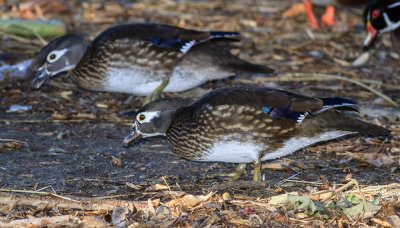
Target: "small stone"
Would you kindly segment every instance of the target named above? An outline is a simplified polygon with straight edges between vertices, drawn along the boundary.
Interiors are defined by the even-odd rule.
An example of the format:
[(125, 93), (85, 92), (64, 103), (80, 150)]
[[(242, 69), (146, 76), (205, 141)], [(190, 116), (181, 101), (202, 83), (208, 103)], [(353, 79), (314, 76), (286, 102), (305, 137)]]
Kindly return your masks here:
[(112, 158), (111, 162), (110, 162), (113, 167), (120, 167), (122, 164), (121, 160), (119, 158), (113, 157)]
[(15, 105), (11, 105), (9, 109), (5, 112), (8, 113), (21, 113), (26, 112), (32, 109), (32, 106), (28, 105), (23, 105), (13, 104)]

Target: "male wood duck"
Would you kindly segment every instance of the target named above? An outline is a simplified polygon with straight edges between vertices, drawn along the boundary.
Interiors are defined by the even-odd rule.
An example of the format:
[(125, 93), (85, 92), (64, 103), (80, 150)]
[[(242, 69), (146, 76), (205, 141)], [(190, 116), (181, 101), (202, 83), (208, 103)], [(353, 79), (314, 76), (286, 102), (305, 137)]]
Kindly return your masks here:
[(363, 43), (363, 49), (367, 49), (371, 47), (379, 32), (380, 33), (391, 32), (391, 36), (393, 48), (400, 54), (400, 0), (372, 0), (367, 6), (364, 11), (363, 18), (365, 24), (367, 28), (368, 33), (367, 37)]
[(240, 163), (255, 162), (254, 178), (255, 182), (261, 180), (260, 165), (262, 161), (278, 158), (292, 153), (302, 148), (318, 142), (332, 139), (357, 132), (375, 136), (390, 136), (390, 131), (382, 127), (362, 121), (347, 114), (342, 111), (358, 111), (357, 104), (350, 100), (341, 98), (312, 98), (276, 89), (248, 86), (218, 88), (206, 94), (197, 101), (176, 97), (159, 99), (144, 106), (138, 110), (133, 127), (133, 132), (122, 141), (126, 147), (131, 142), (142, 138), (162, 135), (166, 136), (169, 147), (180, 156), (186, 159), (196, 161), (210, 161)]
[(37, 65), (41, 66), (37, 75), (33, 82), (33, 87), (38, 89), (51, 78), (67, 71), (73, 81), (83, 88), (88, 90), (101, 91), (131, 93), (137, 95), (149, 95), (158, 88), (157, 92), (161, 92), (165, 86), (165, 92), (181, 92), (198, 86), (209, 80), (220, 79), (238, 74), (271, 73), (271, 69), (267, 67), (250, 63), (235, 56), (220, 46), (221, 41), (231, 40), (236, 41), (240, 38), (240, 34), (235, 32), (221, 32), (211, 31), (207, 32), (188, 30), (173, 26), (158, 24), (125, 24), (107, 29), (97, 36), (91, 43), (86, 44), (84, 34), (70, 34), (59, 37), (53, 40), (41, 50), (37, 60)]

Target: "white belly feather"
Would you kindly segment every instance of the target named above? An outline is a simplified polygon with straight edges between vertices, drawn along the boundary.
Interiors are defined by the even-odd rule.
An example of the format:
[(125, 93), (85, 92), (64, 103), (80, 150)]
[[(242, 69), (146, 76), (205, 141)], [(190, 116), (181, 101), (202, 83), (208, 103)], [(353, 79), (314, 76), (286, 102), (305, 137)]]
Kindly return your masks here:
[(257, 160), (261, 151), (265, 148), (263, 146), (250, 143), (243, 143), (236, 141), (222, 141), (215, 143), (211, 149), (205, 153), (205, 155), (199, 158), (199, 161), (214, 161), (221, 162), (242, 163), (248, 163)]
[(262, 157), (262, 161), (274, 159), (288, 155), (296, 151), (308, 146), (316, 143), (330, 140), (354, 133), (355, 132), (345, 131), (329, 131), (315, 137), (311, 137), (313, 138), (306, 137), (292, 138), (289, 140), (285, 142), (283, 147), (271, 153), (267, 153)]
[[(155, 75), (146, 71), (118, 68), (109, 68), (107, 75), (104, 80), (103, 85), (105, 91), (129, 93), (142, 96), (147, 95), (153, 92), (162, 82), (160, 75)], [(170, 82), (164, 90), (166, 92), (179, 92), (187, 90), (193, 88), (202, 84), (207, 81), (203, 75), (199, 75), (195, 72), (184, 72), (177, 66), (172, 73), (170, 78)]]
[(284, 143), (283, 147), (277, 150), (269, 152), (267, 148), (261, 145), (250, 142), (245, 143), (237, 141), (221, 141), (214, 143), (213, 147), (208, 151), (204, 155), (197, 160), (202, 161), (216, 161), (220, 162), (241, 163), (247, 163), (255, 161), (259, 158), (261, 152), (266, 150), (266, 154), (261, 158), (262, 161), (275, 159), (281, 157), (288, 155), (298, 150), (310, 145), (320, 142), (330, 140), (346, 135), (354, 133), (349, 131), (329, 131), (318, 136), (310, 138), (306, 137), (291, 138)]

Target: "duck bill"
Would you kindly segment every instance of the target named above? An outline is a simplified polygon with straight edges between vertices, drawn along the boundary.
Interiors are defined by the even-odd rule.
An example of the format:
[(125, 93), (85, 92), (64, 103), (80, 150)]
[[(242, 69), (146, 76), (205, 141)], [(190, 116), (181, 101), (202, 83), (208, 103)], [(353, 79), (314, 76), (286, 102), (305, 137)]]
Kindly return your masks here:
[(140, 139), (143, 135), (139, 133), (135, 130), (128, 136), (124, 138), (126, 139), (123, 140), (123, 145), (124, 147), (128, 147), (130, 143), (136, 141)]
[(364, 41), (362, 46), (363, 50), (368, 50), (370, 48), (377, 36), (378, 32), (371, 24), (368, 20), (367, 25), (367, 30), (368, 34), (365, 40)]
[(40, 89), (51, 77), (52, 76), (50, 72), (47, 71), (47, 69), (46, 65), (43, 65), (39, 70), (37, 74), (32, 82), (31, 86), (35, 89)]

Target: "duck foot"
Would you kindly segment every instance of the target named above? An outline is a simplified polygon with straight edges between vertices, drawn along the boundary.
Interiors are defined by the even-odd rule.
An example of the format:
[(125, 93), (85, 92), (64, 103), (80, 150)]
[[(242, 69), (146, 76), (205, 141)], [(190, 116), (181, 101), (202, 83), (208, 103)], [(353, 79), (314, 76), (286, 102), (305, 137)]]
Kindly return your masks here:
[(240, 163), (236, 169), (236, 171), (232, 173), (226, 173), (218, 174), (215, 176), (222, 177), (226, 177), (223, 179), (228, 180), (236, 180), (241, 178), (242, 176), (246, 174), (246, 168), (247, 164), (245, 163)]
[(335, 14), (335, 10), (334, 6), (330, 5), (326, 7), (326, 11), (325, 12), (321, 18), (322, 22), (327, 25), (329, 26), (333, 26), (338, 24), (338, 23), (334, 18)]

